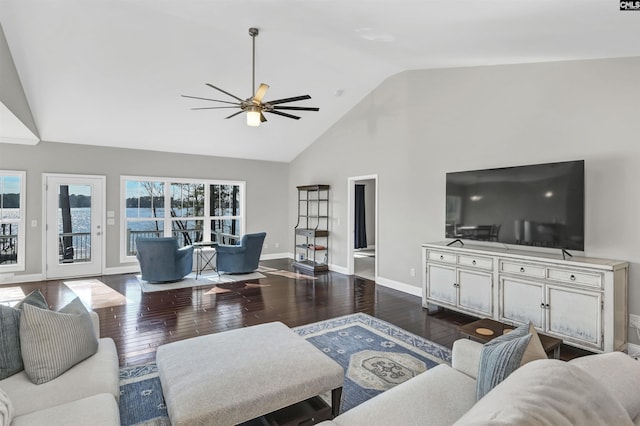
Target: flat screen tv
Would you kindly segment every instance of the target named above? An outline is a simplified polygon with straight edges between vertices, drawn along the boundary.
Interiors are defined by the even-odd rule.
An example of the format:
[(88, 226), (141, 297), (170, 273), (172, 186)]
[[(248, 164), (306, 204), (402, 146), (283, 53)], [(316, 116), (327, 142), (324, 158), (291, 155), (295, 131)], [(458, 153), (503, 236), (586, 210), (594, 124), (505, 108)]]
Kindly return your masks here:
[(446, 238), (488, 241), (509, 244), (584, 251), (584, 160), (446, 173)]

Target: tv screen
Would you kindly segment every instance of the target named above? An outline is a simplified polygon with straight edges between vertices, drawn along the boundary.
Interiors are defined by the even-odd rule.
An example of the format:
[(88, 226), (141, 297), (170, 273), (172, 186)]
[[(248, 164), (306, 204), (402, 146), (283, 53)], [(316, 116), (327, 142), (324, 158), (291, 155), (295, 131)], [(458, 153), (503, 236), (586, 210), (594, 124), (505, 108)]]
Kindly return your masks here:
[(446, 177), (446, 238), (488, 241), (510, 244), (575, 250), (584, 252), (584, 160), (448, 173)]

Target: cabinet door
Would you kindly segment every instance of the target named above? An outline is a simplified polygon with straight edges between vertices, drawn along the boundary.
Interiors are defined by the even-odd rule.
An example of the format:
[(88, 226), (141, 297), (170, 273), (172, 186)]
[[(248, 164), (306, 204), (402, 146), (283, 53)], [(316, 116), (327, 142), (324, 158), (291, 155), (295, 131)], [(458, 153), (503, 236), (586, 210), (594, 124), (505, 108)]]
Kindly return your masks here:
[(508, 322), (523, 324), (531, 321), (536, 328), (543, 330), (545, 327), (545, 315), (546, 311), (541, 305), (545, 302), (544, 284), (534, 281), (524, 280), (506, 277), (501, 277), (499, 291), (499, 304), (500, 320)]
[(457, 297), (456, 278), (455, 268), (442, 266), (441, 265), (427, 264), (427, 298), (436, 302), (443, 302), (455, 306)]
[(478, 314), (490, 317), (493, 317), (492, 290), (492, 275), (488, 273), (484, 273), (470, 270), (458, 269), (458, 278), (457, 283), (459, 284), (458, 293), (458, 306)]
[(546, 292), (548, 322), (547, 331), (565, 340), (572, 340), (585, 345), (590, 345), (597, 349), (602, 349), (602, 326), (601, 322), (602, 314), (602, 293), (596, 292), (584, 291), (562, 286), (548, 285)]

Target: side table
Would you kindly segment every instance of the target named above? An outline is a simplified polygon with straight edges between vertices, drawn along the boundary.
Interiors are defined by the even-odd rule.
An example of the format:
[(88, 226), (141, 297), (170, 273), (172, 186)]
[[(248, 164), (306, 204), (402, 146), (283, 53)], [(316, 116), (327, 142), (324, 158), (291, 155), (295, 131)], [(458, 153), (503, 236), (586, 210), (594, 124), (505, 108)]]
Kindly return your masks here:
[[(193, 245), (197, 255), (196, 258), (196, 280), (205, 268), (210, 267), (217, 272), (217, 268), (215, 262), (217, 254), (216, 248), (218, 244), (217, 242), (194, 242)], [(212, 248), (212, 252), (210, 256), (208, 256), (209, 253), (204, 251), (206, 247)]]
[[(514, 326), (502, 323), (489, 318), (485, 318), (457, 327), (460, 332), (468, 337), (483, 343), (485, 343), (515, 328)], [(553, 357), (559, 360), (562, 340), (558, 338), (538, 333), (541, 343), (546, 353), (553, 351)]]

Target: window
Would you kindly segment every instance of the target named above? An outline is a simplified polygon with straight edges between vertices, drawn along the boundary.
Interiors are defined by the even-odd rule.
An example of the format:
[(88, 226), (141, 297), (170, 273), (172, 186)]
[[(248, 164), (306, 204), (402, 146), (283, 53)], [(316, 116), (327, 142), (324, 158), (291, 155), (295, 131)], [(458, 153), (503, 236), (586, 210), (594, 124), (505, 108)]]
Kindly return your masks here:
[(25, 270), (25, 201), (26, 173), (21, 171), (0, 171), (0, 272), (21, 271)]
[(121, 215), (123, 219), (121, 251), (121, 262), (131, 261), (136, 252), (135, 243), (137, 236), (150, 237), (173, 236), (177, 238), (181, 247), (201, 241), (235, 242), (243, 232), (244, 224), (244, 182), (230, 182), (190, 180), (170, 178), (121, 177), (121, 191), (124, 209)]

